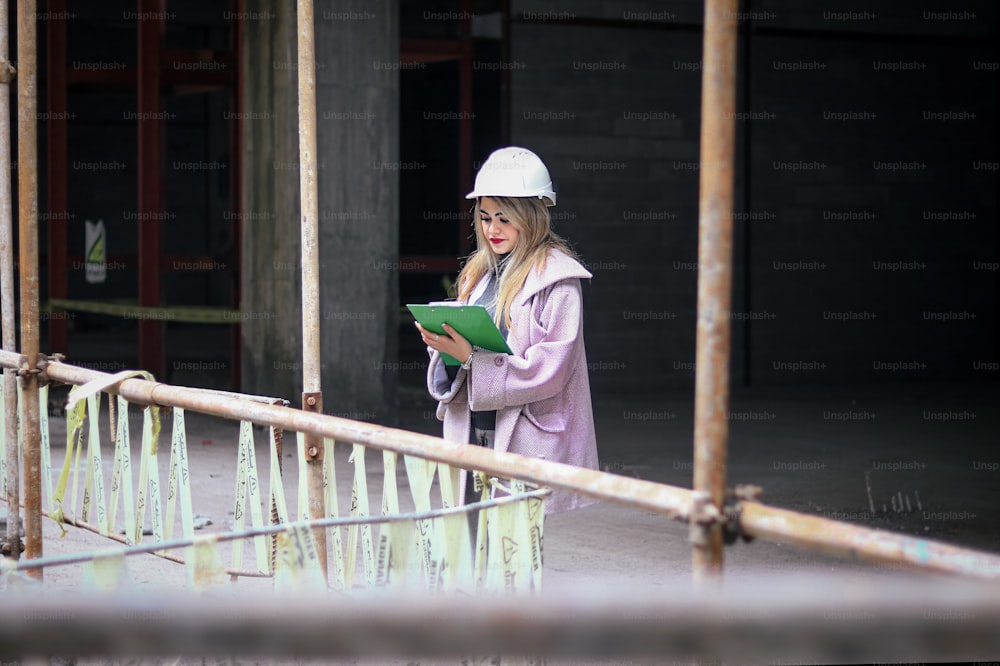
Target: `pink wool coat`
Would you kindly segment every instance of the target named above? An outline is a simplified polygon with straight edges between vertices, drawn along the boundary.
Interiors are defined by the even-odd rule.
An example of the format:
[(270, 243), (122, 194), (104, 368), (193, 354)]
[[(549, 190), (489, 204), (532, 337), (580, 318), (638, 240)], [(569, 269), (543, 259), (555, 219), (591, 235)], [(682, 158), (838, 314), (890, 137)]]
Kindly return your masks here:
[[(449, 381), (440, 354), (429, 347), (428, 391), (438, 401), (437, 416), (443, 423), (443, 439), (459, 443), (468, 443), (470, 438), (470, 411), (497, 410), (494, 449), (594, 469), (599, 467), (583, 332), (581, 279), (593, 277), (580, 263), (560, 251), (550, 250), (543, 271), (532, 270), (510, 307), (511, 325), (507, 338), (512, 355), (477, 350), (470, 370), (460, 369), (454, 381)], [(564, 511), (592, 504), (595, 500), (565, 492), (556, 492), (546, 500), (546, 514)], [(489, 279), (487, 275), (473, 290), (469, 302), (474, 302), (483, 294)]]

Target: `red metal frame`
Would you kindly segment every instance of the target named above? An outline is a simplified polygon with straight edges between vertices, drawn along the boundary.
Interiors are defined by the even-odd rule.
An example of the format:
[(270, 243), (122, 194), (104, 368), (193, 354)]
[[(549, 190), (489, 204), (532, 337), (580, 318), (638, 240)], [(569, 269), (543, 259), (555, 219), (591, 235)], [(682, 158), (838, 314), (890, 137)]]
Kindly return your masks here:
[[(47, 130), (47, 155), (48, 237), (47, 241), (48, 269), (48, 290), (50, 298), (68, 298), (67, 255), (68, 194), (67, 189), (67, 91), (66, 20), (51, 20), (46, 22), (47, 34), (46, 44), (47, 92), (48, 109)], [(48, 319), (48, 351), (68, 352), (68, 327), (66, 318), (53, 317)], [(48, 11), (54, 15), (65, 15), (65, 0), (48, 0)]]
[[(242, 70), (240, 66), (243, 34), (241, 20), (232, 19), (232, 51), (210, 52), (167, 51), (163, 49), (166, 0), (136, 0), (141, 21), (137, 21), (138, 67), (106, 71), (70, 69), (67, 64), (66, 21), (47, 21), (47, 121), (48, 297), (66, 300), (71, 266), (83, 264), (83, 256), (68, 253), (68, 184), (67, 90), (136, 91), (138, 118), (138, 212), (147, 214), (139, 227), (138, 254), (108, 255), (108, 261), (139, 268), (139, 305), (161, 306), (162, 274), (174, 270), (173, 266), (214, 265), (216, 257), (164, 255), (161, 249), (161, 230), (157, 215), (164, 209), (164, 166), (165, 124), (162, 118), (162, 86), (185, 92), (231, 86), (236, 120), (232, 126), (232, 166), (234, 243), (233, 258), (237, 272), (232, 293), (234, 307), (239, 307), (240, 299), (242, 159)], [(139, 365), (161, 377), (164, 370), (164, 329), (161, 321), (139, 320)], [(50, 317), (48, 324), (49, 349), (68, 352), (67, 319)], [(232, 323), (232, 389), (240, 389), (240, 323)], [(176, 67), (172, 64), (207, 61), (226, 63), (226, 68), (202, 70)], [(48, 11), (64, 13), (66, 0), (49, 0)], [(242, 14), (245, 0), (231, 0), (235, 17)]]
[[(236, 213), (233, 217), (233, 250), (236, 272), (233, 283), (232, 302), (235, 308), (242, 310), (242, 290), (241, 286), (242, 264), (242, 223), (243, 141), (243, 96), (244, 84), (242, 63), (243, 55), (243, 35), (242, 22), (234, 17), (232, 28), (232, 46), (235, 57), (235, 84), (233, 88), (233, 104), (236, 120), (233, 124), (231, 141), (232, 149), (231, 172), (233, 176), (232, 187), (232, 210)], [(241, 359), (242, 327), (240, 322), (235, 322), (231, 327), (231, 385), (234, 392), (241, 389)], [(245, 9), (245, 0), (233, 0), (234, 16), (242, 16)]]
[[(160, 70), (165, 24), (165, 0), (137, 0), (139, 16), (137, 28), (138, 32), (137, 122), (138, 136), (138, 210), (141, 221), (138, 232), (139, 258), (139, 306), (159, 306), (161, 302), (160, 256), (161, 232), (158, 216), (163, 211), (163, 127), (160, 85)], [(139, 366), (159, 377), (163, 376), (164, 364), (164, 327), (162, 321), (142, 319), (138, 321), (139, 335)]]
[[(472, 141), (473, 85), (473, 48), (471, 26), (473, 0), (460, 0), (460, 37), (456, 40), (416, 39), (400, 39), (400, 60), (405, 64), (439, 62), (453, 60), (459, 60), (459, 120), (459, 146), (458, 150), (460, 198), (456, 205), (459, 212), (464, 213), (470, 205), (463, 195), (472, 189), (473, 150)], [(436, 256), (422, 256), (402, 255), (400, 259), (400, 273), (456, 273), (461, 266), (457, 258), (444, 255)], [(467, 256), (472, 250), (472, 240), (465, 220), (461, 219), (456, 226), (460, 256)]]

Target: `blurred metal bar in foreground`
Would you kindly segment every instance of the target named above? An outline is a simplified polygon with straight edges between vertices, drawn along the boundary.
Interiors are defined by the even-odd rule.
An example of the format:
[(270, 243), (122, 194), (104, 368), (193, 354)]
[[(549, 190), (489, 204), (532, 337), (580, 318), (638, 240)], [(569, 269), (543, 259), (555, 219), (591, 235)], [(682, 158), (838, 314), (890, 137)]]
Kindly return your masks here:
[[(732, 272), (735, 103), (736, 20), (738, 4), (737, 0), (708, 0), (705, 4), (701, 113), (696, 366), (693, 488), (699, 495), (699, 503), (707, 501), (721, 512), (726, 490), (730, 355), (730, 319)], [(693, 572), (696, 581), (721, 574), (723, 562), (723, 543), (722, 526), (699, 515), (692, 516)]]
[[(398, 598), (337, 600), (329, 603), (296, 596), (294, 604), (283, 604), (252, 596), (224, 599), (145, 594), (145, 598), (22, 596), (16, 605), (0, 606), (0, 659), (35, 656), (194, 657), (433, 657), (498, 654), (577, 658), (647, 657), (662, 663), (685, 660), (757, 662), (828, 663), (984, 660), (1000, 655), (1000, 599), (993, 589), (967, 589), (958, 594), (939, 583), (911, 587), (866, 585), (839, 594), (831, 583), (771, 580), (770, 590), (754, 589), (704, 596), (684, 595), (685, 584), (666, 595), (671, 601), (652, 600), (640, 591), (621, 590), (612, 595), (579, 591), (557, 598)], [(793, 584), (798, 592), (784, 592)]]

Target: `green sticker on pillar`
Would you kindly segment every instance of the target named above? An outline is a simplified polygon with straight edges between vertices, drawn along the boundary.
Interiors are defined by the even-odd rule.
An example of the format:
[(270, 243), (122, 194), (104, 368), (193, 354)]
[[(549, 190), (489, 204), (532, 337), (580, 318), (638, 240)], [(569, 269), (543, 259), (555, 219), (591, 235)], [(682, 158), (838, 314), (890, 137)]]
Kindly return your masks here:
[(95, 222), (85, 220), (85, 241), (86, 245), (85, 262), (85, 279), (88, 284), (101, 284), (105, 282), (107, 266), (106, 255), (106, 230), (102, 219)]

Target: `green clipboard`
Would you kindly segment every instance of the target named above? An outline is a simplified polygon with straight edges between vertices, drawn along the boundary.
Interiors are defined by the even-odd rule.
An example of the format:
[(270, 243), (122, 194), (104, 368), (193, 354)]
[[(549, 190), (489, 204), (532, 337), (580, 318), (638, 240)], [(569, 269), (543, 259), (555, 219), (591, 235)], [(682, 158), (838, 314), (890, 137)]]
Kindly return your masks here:
[[(493, 321), (486, 308), (480, 305), (466, 305), (457, 303), (453, 305), (445, 305), (437, 303), (427, 304), (407, 304), (407, 307), (422, 327), (435, 333), (444, 334), (444, 330), (441, 325), (445, 322), (475, 346), (486, 350), (510, 354), (512, 353), (503, 336)], [(447, 354), (441, 354), (445, 365), (461, 365), (460, 361)]]

